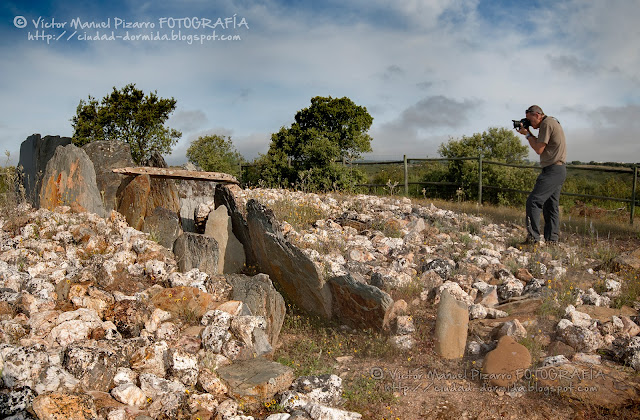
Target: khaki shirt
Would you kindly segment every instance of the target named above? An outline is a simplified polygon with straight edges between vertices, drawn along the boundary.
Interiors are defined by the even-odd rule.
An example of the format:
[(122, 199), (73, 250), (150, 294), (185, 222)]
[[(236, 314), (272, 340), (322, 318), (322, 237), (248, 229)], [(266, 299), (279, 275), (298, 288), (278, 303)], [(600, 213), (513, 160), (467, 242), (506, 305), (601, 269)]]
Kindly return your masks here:
[(546, 145), (544, 150), (540, 156), (540, 163), (541, 167), (549, 166), (559, 162), (566, 163), (566, 144), (564, 132), (558, 120), (550, 116), (545, 116), (540, 124), (537, 143), (545, 143)]

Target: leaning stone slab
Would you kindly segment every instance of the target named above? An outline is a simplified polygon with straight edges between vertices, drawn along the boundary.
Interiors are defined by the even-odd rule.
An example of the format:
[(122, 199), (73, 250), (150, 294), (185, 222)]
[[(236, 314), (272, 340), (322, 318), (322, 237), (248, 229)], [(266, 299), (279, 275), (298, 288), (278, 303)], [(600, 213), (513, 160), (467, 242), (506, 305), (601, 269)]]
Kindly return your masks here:
[(438, 308), (435, 331), (436, 339), (435, 351), (439, 356), (449, 359), (454, 359), (461, 358), (464, 354), (467, 339), (469, 315), (466, 303), (457, 300), (451, 296), (447, 290), (443, 290)]
[(343, 323), (358, 328), (374, 328), (378, 330), (382, 328), (387, 314), (393, 304), (393, 299), (385, 292), (374, 286), (355, 281), (351, 275), (347, 275), (331, 278), (329, 282), (334, 299), (334, 317)]
[(216, 207), (221, 206), (227, 207), (232, 223), (232, 230), (235, 236), (240, 242), (243, 245), (247, 266), (256, 266), (257, 262), (249, 233), (248, 224), (246, 220), (246, 208), (237, 205), (236, 196), (242, 190), (237, 185), (227, 184), (225, 185), (218, 185), (215, 189), (214, 203)]
[(228, 389), (228, 394), (236, 400), (240, 400), (248, 404), (254, 404), (263, 402), (273, 397), (276, 393), (284, 391), (290, 387), (294, 379), (293, 370), (289, 367), (280, 364), (260, 357), (242, 361), (224, 367), (218, 368), (217, 373), (220, 378), (226, 385)]
[(144, 219), (143, 231), (150, 234), (152, 240), (156, 241), (167, 249), (172, 250), (176, 239), (183, 233), (181, 221), (177, 212), (161, 207), (156, 207), (151, 214)]
[(304, 310), (328, 319), (332, 317), (332, 301), (331, 290), (316, 265), (299, 249), (286, 240), (283, 235), (272, 211), (266, 208), (255, 200), (250, 200), (247, 204), (247, 217), (250, 237), (260, 271), (268, 274), (271, 279), (279, 284), (282, 291), (297, 305)]

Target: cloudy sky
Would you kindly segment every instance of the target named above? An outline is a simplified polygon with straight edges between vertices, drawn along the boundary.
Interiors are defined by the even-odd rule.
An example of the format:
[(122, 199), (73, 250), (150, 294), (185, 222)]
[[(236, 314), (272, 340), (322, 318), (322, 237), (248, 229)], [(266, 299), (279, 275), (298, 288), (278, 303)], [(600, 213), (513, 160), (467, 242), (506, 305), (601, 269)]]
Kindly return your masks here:
[[(437, 157), (437, 147), (446, 140), (483, 131), (490, 127), (511, 127), (511, 119), (522, 118), (528, 105), (537, 104), (561, 121), (568, 138), (568, 160), (640, 162), (640, 0), (530, 0), (525, 2), (504, 0), (316, 0), (215, 1), (189, 0), (166, 2), (138, 1), (113, 1), (106, 5), (51, 0), (26, 3), (9, 0), (0, 5), (0, 87), (0, 151), (8, 150), (15, 164), (21, 142), (31, 134), (72, 136), (71, 119), (80, 100), (92, 96), (100, 99), (112, 90), (134, 82), (138, 88), (178, 100), (168, 126), (181, 130), (184, 135), (167, 160), (172, 165), (186, 162), (185, 150), (198, 136), (213, 133), (231, 135), (238, 150), (249, 160), (268, 149), (271, 133), (291, 124), (296, 111), (309, 106), (312, 96), (348, 97), (368, 110), (375, 120), (371, 128), (373, 153), (367, 158)], [(137, 35), (169, 39), (132, 40)], [(97, 36), (114, 36), (113, 40), (91, 40)], [(96, 23), (108, 28), (81, 28)]]

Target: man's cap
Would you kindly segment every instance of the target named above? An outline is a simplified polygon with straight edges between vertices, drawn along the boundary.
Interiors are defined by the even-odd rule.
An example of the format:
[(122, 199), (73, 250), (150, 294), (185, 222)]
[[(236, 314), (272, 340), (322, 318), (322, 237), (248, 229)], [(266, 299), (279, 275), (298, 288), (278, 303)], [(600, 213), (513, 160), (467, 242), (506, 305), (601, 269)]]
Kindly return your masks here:
[(541, 115), (545, 115), (544, 114), (540, 106), (536, 105), (531, 105), (526, 111), (526, 113), (536, 113)]

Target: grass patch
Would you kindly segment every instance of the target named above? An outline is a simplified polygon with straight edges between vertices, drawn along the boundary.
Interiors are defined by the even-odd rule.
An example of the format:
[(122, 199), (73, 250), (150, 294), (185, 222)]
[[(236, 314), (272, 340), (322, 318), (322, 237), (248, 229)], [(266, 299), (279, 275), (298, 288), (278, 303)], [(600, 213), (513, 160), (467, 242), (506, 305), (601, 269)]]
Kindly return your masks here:
[(365, 358), (374, 358), (379, 359), (394, 356), (395, 350), (388, 342), (387, 337), (378, 331), (368, 330), (346, 330), (331, 322), (304, 313), (293, 305), (289, 306), (281, 332), (281, 345), (274, 354), (274, 359), (278, 362), (293, 368), (296, 376), (318, 375), (335, 373), (337, 363), (336, 358), (350, 356), (360, 359)]
[(543, 300), (542, 304), (538, 310), (537, 314), (544, 317), (551, 317), (560, 318), (564, 313), (564, 309), (570, 304), (574, 304), (578, 295), (578, 290), (573, 282), (572, 282), (560, 277), (560, 279), (547, 279), (547, 287), (543, 292), (542, 296)]
[(402, 231), (401, 225), (398, 221), (394, 220), (376, 220), (371, 223), (371, 228), (379, 231), (383, 233), (386, 237), (393, 238), (402, 238), (404, 235)]
[(344, 391), (343, 392), (343, 398), (346, 400), (345, 405), (345, 409), (361, 413), (368, 412), (373, 406), (390, 406), (398, 402), (398, 398), (394, 396), (393, 392), (385, 389), (383, 382), (374, 379), (369, 375), (360, 374), (349, 380), (343, 382)]
[(540, 334), (543, 334), (541, 330), (537, 329), (537, 327), (528, 327), (527, 330), (527, 337), (520, 339), (519, 343), (527, 348), (531, 356), (534, 366), (540, 362), (543, 352), (544, 347), (542, 341), (539, 337)]
[(277, 220), (286, 222), (293, 226), (296, 231), (300, 232), (311, 228), (316, 221), (321, 219), (325, 219), (329, 216), (320, 209), (312, 204), (301, 202), (296, 202), (289, 200), (278, 200), (271, 204), (267, 205), (274, 213)]
[(615, 247), (614, 245), (600, 241), (598, 241), (594, 247), (587, 248), (587, 255), (591, 258), (595, 259), (601, 262), (598, 269), (610, 272), (616, 271), (617, 266), (614, 260), (619, 255), (619, 251)]
[(620, 308), (623, 306), (628, 306), (633, 307), (635, 302), (640, 301), (640, 274), (635, 270), (628, 270), (620, 273), (620, 275), (622, 282), (620, 295), (616, 297), (612, 300), (612, 307), (616, 308)]

